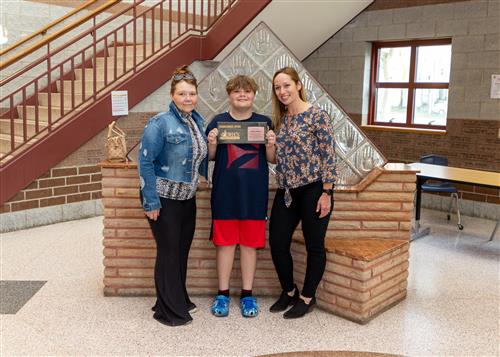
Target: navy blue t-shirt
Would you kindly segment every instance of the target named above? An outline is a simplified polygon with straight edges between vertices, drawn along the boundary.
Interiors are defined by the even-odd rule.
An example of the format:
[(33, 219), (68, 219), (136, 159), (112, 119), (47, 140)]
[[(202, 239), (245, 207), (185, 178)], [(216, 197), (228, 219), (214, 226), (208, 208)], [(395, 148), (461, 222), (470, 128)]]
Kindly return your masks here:
[[(218, 144), (215, 159), (215, 166), (212, 180), (213, 184), (211, 197), (212, 219), (264, 220), (267, 216), (269, 175), (264, 144)], [(227, 112), (218, 115), (210, 122), (206, 130), (207, 135), (212, 129), (216, 128), (218, 122), (266, 122), (271, 129), (272, 121), (266, 116), (253, 113), (249, 119), (237, 121)]]

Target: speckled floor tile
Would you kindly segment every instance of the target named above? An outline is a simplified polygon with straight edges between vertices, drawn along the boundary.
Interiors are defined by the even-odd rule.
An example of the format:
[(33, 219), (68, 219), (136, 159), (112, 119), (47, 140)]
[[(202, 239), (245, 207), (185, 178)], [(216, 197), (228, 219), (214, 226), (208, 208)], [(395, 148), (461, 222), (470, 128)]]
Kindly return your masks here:
[(173, 328), (162, 325), (153, 320), (150, 309), (155, 299), (151, 297), (125, 298), (104, 297), (102, 293), (102, 217), (70, 222), (5, 234), (1, 238), (1, 274), (9, 279), (48, 280), (16, 315), (1, 315), (0, 344), (2, 355), (79, 355), (248, 356), (299, 351), (365, 351), (410, 356), (499, 356), (499, 276), (500, 238), (486, 242), (495, 223), (491, 221), (464, 217), (464, 231), (459, 232), (454, 223), (447, 223), (445, 215), (424, 209), (422, 225), (432, 224), (432, 234), (412, 242), (410, 248), (410, 273), (407, 299), (363, 326), (317, 309), (300, 320), (284, 320), (281, 315), (267, 312), (274, 299), (270, 297), (259, 297), (261, 312), (257, 318), (245, 319), (240, 315), (237, 298), (233, 299), (230, 316), (226, 318), (215, 318), (209, 313), (212, 297), (192, 296), (199, 309), (188, 326)]
[(0, 315), (0, 327), (1, 345), (0, 351), (2, 356), (21, 356), (60, 355), (69, 355), (68, 351), (63, 349), (55, 340), (30, 326), (30, 324), (25, 322), (14, 315)]
[(0, 314), (15, 314), (33, 297), (46, 282), (44, 281), (22, 281), (4, 280), (0, 280)]

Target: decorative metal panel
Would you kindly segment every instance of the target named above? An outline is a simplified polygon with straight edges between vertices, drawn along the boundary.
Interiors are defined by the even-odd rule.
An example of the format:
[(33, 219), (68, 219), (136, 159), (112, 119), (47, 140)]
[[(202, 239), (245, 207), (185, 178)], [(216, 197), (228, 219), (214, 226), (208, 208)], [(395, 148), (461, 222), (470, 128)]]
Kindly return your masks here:
[(260, 88), (256, 96), (254, 107), (255, 112), (271, 116), (272, 77), (276, 71), (286, 66), (294, 67), (297, 71), (306, 90), (308, 102), (321, 107), (328, 112), (332, 120), (336, 140), (337, 168), (338, 179), (336, 185), (342, 187), (352, 186), (360, 182), (373, 168), (383, 166), (387, 161), (380, 152), (357, 127), (344, 111), (313, 76), (306, 69), (301, 63), (264, 23), (260, 23), (210, 74), (200, 81), (198, 110), (209, 123), (216, 114), (229, 110), (225, 86), (226, 82), (235, 75), (240, 74), (251, 76), (256, 81)]

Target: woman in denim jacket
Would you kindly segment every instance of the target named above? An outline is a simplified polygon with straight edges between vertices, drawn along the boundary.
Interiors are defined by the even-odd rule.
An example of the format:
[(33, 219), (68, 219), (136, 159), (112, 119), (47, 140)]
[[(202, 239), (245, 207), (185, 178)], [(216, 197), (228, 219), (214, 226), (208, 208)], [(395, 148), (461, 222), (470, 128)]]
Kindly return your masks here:
[(196, 205), (195, 196), (200, 174), (206, 177), (207, 169), (207, 139), (204, 133), (204, 120), (194, 109), (197, 102), (197, 82), (195, 77), (185, 66), (174, 71), (171, 84), (171, 95), (172, 101), (167, 112), (160, 113), (150, 119), (145, 126), (143, 136), (139, 147), (138, 162), (142, 204), (156, 242), (157, 252), (154, 274), (157, 299), (152, 309), (154, 313), (153, 317), (161, 323), (171, 326), (183, 325), (192, 321), (191, 313), (196, 310), (196, 306), (189, 298), (186, 288), (186, 277), (188, 256), (195, 229)]

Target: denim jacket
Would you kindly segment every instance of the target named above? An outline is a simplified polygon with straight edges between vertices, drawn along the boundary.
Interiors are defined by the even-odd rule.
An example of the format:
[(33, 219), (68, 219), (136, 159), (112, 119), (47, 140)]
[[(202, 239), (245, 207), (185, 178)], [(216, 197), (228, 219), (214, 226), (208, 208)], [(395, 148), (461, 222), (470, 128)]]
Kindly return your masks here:
[[(192, 177), (192, 161), (193, 157), (192, 140), (188, 126), (182, 118), (175, 104), (171, 102), (168, 112), (160, 113), (149, 119), (145, 126), (138, 153), (138, 168), (144, 211), (151, 211), (162, 207), (156, 189), (156, 181), (157, 177), (177, 182), (191, 183)], [(192, 116), (201, 133), (206, 138), (204, 131), (204, 119), (194, 110)], [(200, 175), (207, 177), (208, 161), (206, 157), (199, 168)]]

